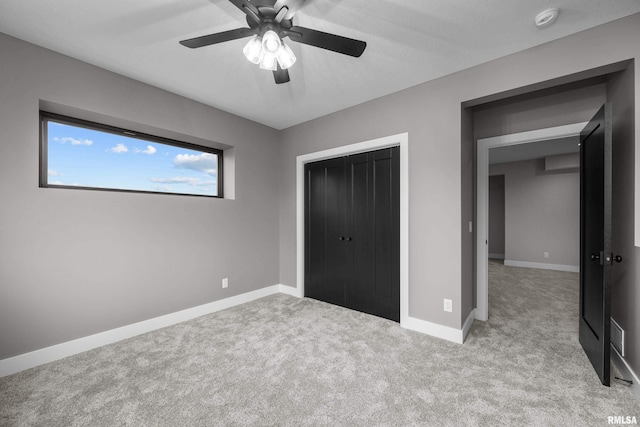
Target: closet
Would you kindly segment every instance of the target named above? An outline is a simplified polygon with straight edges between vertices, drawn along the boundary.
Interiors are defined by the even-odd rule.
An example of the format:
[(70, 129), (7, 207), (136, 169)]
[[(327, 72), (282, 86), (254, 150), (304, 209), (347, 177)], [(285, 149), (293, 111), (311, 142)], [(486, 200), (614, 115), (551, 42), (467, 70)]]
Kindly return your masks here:
[(400, 291), (399, 156), (399, 146), (379, 150), (305, 164), (305, 296), (397, 321), (400, 317), (399, 295)]

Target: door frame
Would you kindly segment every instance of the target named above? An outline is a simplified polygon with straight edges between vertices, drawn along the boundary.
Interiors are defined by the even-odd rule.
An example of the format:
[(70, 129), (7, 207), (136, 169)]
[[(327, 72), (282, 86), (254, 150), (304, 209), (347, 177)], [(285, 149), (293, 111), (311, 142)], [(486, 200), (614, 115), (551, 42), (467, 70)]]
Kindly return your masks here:
[(498, 136), (477, 140), (476, 187), (477, 194), (476, 213), (476, 302), (475, 319), (483, 321), (488, 321), (488, 216), (489, 150), (492, 148), (523, 144), (568, 137), (578, 137), (588, 122), (581, 122), (572, 124)]
[(406, 325), (409, 318), (408, 308), (409, 304), (409, 169), (409, 145), (408, 132), (362, 142), (297, 156), (296, 161), (296, 239), (297, 251), (296, 269), (297, 277), (296, 296), (304, 298), (304, 261), (305, 257), (304, 246), (304, 168), (306, 163), (396, 146), (400, 146), (400, 322), (401, 326)]

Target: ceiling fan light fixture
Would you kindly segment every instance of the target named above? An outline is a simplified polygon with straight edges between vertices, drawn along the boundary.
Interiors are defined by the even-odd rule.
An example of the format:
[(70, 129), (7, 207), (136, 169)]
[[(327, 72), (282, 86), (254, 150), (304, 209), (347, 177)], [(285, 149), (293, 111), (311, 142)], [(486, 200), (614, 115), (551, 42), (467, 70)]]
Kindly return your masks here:
[(282, 69), (287, 69), (291, 67), (296, 61), (296, 57), (291, 48), (283, 42), (281, 46), (278, 50), (276, 55), (278, 63)]
[(248, 60), (256, 65), (260, 63), (263, 57), (262, 41), (260, 37), (256, 35), (251, 38), (247, 43), (243, 49), (243, 53)]
[(281, 47), (282, 43), (278, 34), (271, 30), (267, 30), (262, 37), (262, 47), (265, 54), (269, 53), (276, 56), (277, 50)]
[(366, 42), (295, 25), (292, 20), (298, 9), (304, 4), (306, 0), (227, 0), (246, 14), (246, 21), (248, 26), (178, 41), (181, 45), (191, 49), (199, 48), (239, 39), (250, 38), (243, 48), (243, 53), (247, 60), (263, 69), (272, 70), (276, 85), (291, 81), (288, 70), (298, 60), (290, 47), (285, 44), (283, 39), (289, 37), (291, 41), (327, 50), (357, 58), (361, 56), (367, 46)]
[(273, 54), (268, 52), (264, 52), (264, 53), (261, 60), (259, 65), (261, 69), (276, 71), (277, 69), (277, 60), (276, 55)]

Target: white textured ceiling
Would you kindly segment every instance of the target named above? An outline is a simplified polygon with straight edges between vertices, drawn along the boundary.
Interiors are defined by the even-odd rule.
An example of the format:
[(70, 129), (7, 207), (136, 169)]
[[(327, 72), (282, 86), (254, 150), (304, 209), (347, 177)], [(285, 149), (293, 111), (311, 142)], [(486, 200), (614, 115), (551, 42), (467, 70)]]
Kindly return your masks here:
[[(288, 41), (299, 61), (290, 70), (291, 83), (275, 85), (271, 72), (262, 70), (245, 60), (242, 51), (246, 38), (193, 50), (179, 45), (180, 40), (246, 26), (245, 15), (227, 0), (117, 0), (99, 1), (77, 0), (0, 0), (0, 31), (7, 34), (278, 129), (283, 129), (412, 86), (628, 15), (640, 12), (640, 0), (397, 0), (308, 0), (294, 18), (294, 24), (365, 41), (368, 47), (359, 59)], [(533, 24), (534, 15), (549, 7), (560, 7), (560, 16), (553, 26), (539, 31)]]

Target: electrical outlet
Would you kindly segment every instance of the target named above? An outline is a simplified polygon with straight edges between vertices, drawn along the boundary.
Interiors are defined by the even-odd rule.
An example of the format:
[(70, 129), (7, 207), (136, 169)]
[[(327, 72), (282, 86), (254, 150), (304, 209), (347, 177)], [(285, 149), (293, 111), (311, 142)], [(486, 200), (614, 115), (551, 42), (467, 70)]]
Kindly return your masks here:
[(450, 299), (444, 299), (444, 311), (447, 312), (452, 312), (452, 300)]
[(227, 288), (228, 286), (228, 278), (223, 278), (222, 281), (222, 288)]
[(544, 252), (543, 255), (544, 258), (549, 258), (549, 252)]

